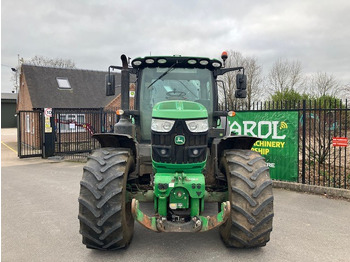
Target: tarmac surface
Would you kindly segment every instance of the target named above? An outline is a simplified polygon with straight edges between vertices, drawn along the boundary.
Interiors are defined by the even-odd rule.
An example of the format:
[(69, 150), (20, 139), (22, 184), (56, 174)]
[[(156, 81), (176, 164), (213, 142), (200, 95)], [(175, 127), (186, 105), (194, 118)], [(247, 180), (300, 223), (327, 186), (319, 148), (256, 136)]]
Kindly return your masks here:
[(204, 233), (154, 233), (135, 223), (135, 230), (133, 240), (130, 246), (126, 249), (110, 252), (104, 252), (86, 249), (81, 242), (81, 237), (79, 233), (78, 208), (79, 183), (82, 175), (82, 169), (84, 164), (71, 162), (54, 162), (40, 158), (18, 159), (16, 151), (15, 131), (11, 129), (2, 129), (1, 140), (1, 218), (2, 225), (1, 238), (1, 261), (165, 261), (345, 261), (350, 261), (350, 250), (349, 246), (350, 236), (349, 220), (350, 216), (350, 202), (334, 199), (328, 199), (322, 196), (294, 192), (281, 189), (274, 189), (274, 228), (271, 234), (271, 241), (263, 248), (242, 250), (224, 247), (217, 229)]

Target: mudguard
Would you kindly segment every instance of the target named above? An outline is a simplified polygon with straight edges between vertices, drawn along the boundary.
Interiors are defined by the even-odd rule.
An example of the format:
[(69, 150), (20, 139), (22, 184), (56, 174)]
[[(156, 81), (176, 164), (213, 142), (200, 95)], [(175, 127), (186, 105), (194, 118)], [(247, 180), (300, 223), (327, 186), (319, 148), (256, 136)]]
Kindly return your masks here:
[(133, 136), (127, 135), (118, 134), (110, 133), (97, 133), (92, 136), (92, 137), (96, 139), (100, 143), (101, 147), (117, 147), (130, 148), (134, 153), (136, 156), (136, 143), (132, 137)]
[(251, 149), (255, 142), (263, 139), (256, 137), (247, 136), (241, 135), (237, 135), (233, 136), (227, 136), (221, 139), (218, 143), (218, 152), (222, 152), (223, 150), (230, 149)]

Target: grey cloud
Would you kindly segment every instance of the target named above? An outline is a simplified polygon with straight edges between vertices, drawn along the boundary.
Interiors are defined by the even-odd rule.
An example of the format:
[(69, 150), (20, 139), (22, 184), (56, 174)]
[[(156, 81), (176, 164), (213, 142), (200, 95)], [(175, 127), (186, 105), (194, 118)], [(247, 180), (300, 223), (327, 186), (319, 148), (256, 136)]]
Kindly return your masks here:
[[(272, 63), (280, 57), (300, 60), (304, 69), (308, 73), (322, 70), (330, 72), (346, 83), (350, 83), (349, 68), (350, 51), (347, 45), (350, 38), (349, 19), (350, 4), (346, 0), (324, 1), (280, 1), (276, 0), (262, 1), (211, 1), (207, 0), (179, 1), (139, 1), (58, 0), (44, 1), (34, 0), (2, 0), (2, 64), (16, 66), (18, 54), (28, 59), (36, 55), (67, 58), (72, 59), (79, 68), (104, 70), (111, 64), (118, 64), (120, 55), (124, 53), (132, 57), (143, 56), (151, 54), (159, 55), (176, 54), (218, 57), (222, 51), (231, 49), (239, 51), (246, 55), (255, 55), (267, 70)], [(11, 92), (10, 69), (2, 67), (2, 90)]]

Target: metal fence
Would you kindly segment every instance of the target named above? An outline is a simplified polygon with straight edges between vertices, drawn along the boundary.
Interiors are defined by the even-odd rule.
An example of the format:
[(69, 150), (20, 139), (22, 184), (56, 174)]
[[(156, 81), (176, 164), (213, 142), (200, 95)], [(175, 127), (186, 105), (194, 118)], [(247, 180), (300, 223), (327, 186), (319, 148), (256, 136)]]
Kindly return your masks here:
[(229, 106), (230, 110), (237, 111), (284, 111), (297, 110), (299, 114), (299, 173), (298, 182), (305, 184), (316, 185), (340, 188), (350, 189), (350, 151), (347, 147), (350, 134), (350, 102), (346, 100), (344, 101), (337, 99), (332, 100), (320, 100), (277, 102), (262, 102), (249, 104), (245, 103), (239, 103)]
[(341, 139), (346, 141), (350, 134), (349, 123), (349, 108), (347, 102), (344, 104), (340, 104), (329, 102), (323, 109), (321, 105), (314, 104), (310, 101), (308, 104), (304, 101), (301, 113), (301, 132), (299, 135), (301, 142), (302, 155), (301, 172), (302, 173), (301, 182), (304, 183), (343, 188), (350, 188), (350, 167), (349, 160), (350, 160), (349, 149), (347, 152), (347, 143), (338, 143)]
[[(244, 111), (298, 111), (299, 126), (298, 130), (299, 136), (299, 171), (298, 182), (313, 185), (350, 189), (350, 152), (347, 148), (350, 131), (350, 102), (346, 101), (335, 100), (323, 101), (309, 101), (305, 101), (282, 102), (283, 103), (265, 102), (248, 104), (244, 103), (237, 103), (228, 108), (237, 112)], [(99, 147), (99, 143), (90, 136), (95, 133), (113, 132), (113, 128), (119, 117), (112, 111), (106, 111), (102, 109), (53, 109), (53, 124), (54, 149), (55, 155), (77, 160), (86, 158), (91, 151)], [(19, 112), (19, 157), (39, 156), (42, 154), (43, 136), (43, 112)]]

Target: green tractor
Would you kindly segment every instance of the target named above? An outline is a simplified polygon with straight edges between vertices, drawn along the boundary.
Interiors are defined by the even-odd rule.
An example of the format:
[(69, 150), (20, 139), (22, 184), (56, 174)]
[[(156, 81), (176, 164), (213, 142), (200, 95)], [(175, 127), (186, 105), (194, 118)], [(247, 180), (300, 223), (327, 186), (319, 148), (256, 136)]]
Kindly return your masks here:
[[(110, 72), (115, 69), (121, 70), (121, 110), (117, 110), (121, 118), (114, 127), (114, 133), (94, 134), (101, 146), (89, 156), (80, 185), (79, 208), (80, 232), (87, 248), (103, 250), (112, 250), (127, 247), (132, 239), (135, 220), (147, 228), (156, 232), (203, 232), (218, 227), (223, 243), (229, 247), (248, 248), (265, 246), (269, 240), (272, 229), (273, 211), (272, 183), (265, 160), (259, 153), (251, 150), (252, 145), (260, 138), (230, 134), (227, 119), (228, 111), (218, 111), (218, 82), (217, 77), (231, 71), (240, 71), (236, 76), (237, 89), (235, 95), (238, 99), (246, 97), (246, 78), (243, 67), (224, 68), (220, 60), (197, 57), (167, 56), (151, 56), (134, 59), (129, 66), (126, 56), (121, 55), (122, 66), (109, 66), (109, 73), (106, 77), (106, 96), (115, 95), (115, 75)], [(135, 106), (131, 111), (129, 104), (130, 74), (136, 79)], [(218, 203), (218, 210), (213, 214), (205, 215), (205, 205), (210, 202)], [(146, 214), (142, 207), (142, 202), (154, 202), (154, 215)], [(223, 54), (224, 63), (227, 55)]]

